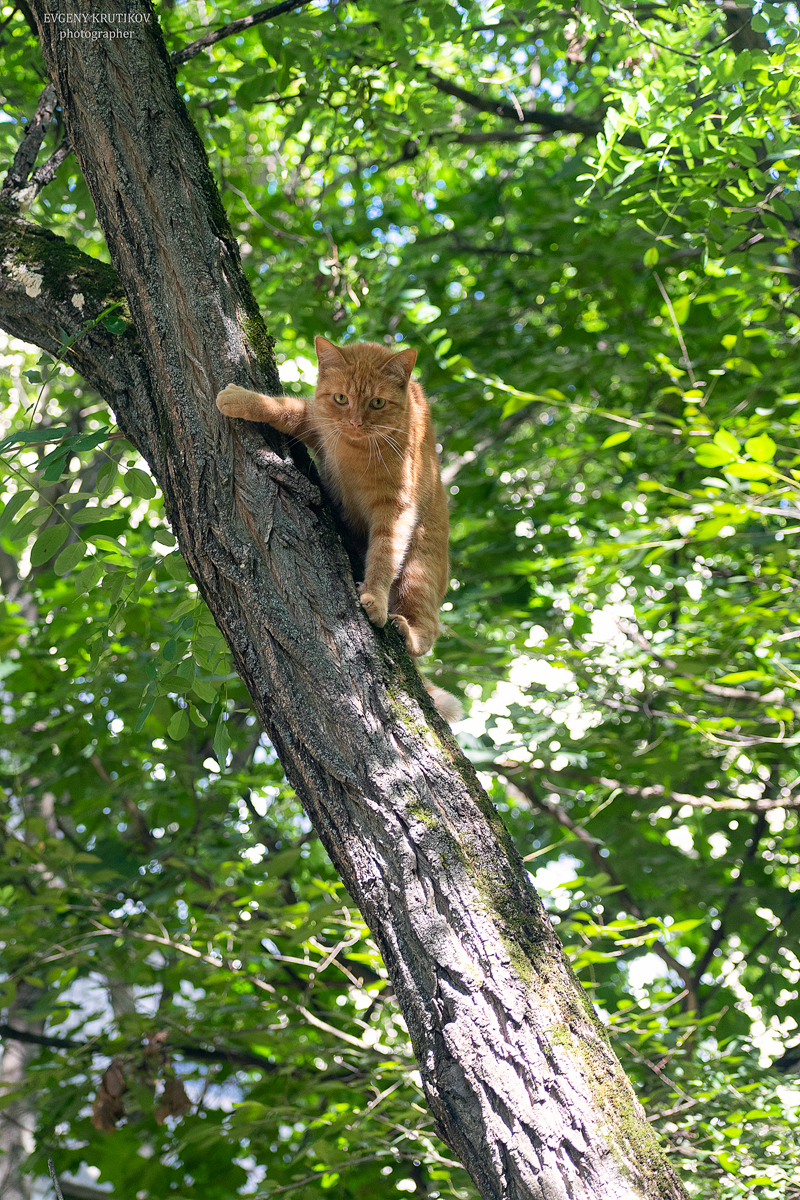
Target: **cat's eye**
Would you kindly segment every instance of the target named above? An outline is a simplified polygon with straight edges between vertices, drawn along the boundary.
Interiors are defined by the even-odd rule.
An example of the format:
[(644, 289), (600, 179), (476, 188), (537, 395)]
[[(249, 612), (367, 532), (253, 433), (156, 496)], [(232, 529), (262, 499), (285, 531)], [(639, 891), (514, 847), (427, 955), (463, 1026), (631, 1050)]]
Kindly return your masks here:
[(344, 406), (348, 404), (348, 399), (345, 395), (341, 394), (334, 394), (333, 398), (336, 404)]
[(386, 404), (386, 400), (380, 397), (376, 397), (370, 400), (370, 407), (374, 409), (379, 409), (383, 408)]

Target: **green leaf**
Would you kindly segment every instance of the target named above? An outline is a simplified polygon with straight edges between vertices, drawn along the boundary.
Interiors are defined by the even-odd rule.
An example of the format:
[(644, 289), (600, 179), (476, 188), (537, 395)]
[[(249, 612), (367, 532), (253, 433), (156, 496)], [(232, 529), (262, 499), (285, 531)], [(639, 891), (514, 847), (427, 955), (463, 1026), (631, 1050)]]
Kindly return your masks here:
[(745, 449), (757, 462), (762, 463), (771, 462), (774, 457), (777, 448), (776, 444), (768, 434), (764, 433), (745, 442)]
[(752, 361), (739, 357), (733, 357), (723, 362), (723, 367), (726, 369), (735, 370), (741, 373), (749, 375), (755, 378), (761, 378), (762, 372)]
[(59, 555), (54, 565), (54, 569), (57, 574), (62, 575), (72, 571), (77, 564), (81, 561), (85, 554), (87, 549), (86, 543), (82, 541), (78, 541), (67, 546)]
[(48, 462), (46, 469), (42, 471), (42, 479), (47, 482), (54, 482), (59, 479), (62, 474), (68, 467), (68, 461), (71, 454), (71, 448), (65, 452), (47, 456)]
[(75, 575), (73, 582), (75, 589), (76, 595), (87, 594), (97, 583), (104, 570), (104, 564), (100, 561), (96, 559)]
[(2, 531), (14, 518), (19, 511), (33, 494), (32, 490), (28, 489), (22, 489), (14, 494), (8, 501), (0, 514), (0, 531)]
[(110, 491), (117, 476), (118, 472), (118, 466), (116, 462), (106, 462), (100, 469), (97, 476), (97, 490), (99, 495), (105, 495)]
[(715, 468), (730, 463), (733, 456), (727, 451), (713, 444), (706, 444), (699, 447), (696, 452), (695, 460), (698, 465), (704, 467)]
[(714, 436), (713, 440), (714, 444), (722, 450), (727, 452), (732, 456), (738, 455), (740, 450), (740, 446), (737, 438), (724, 429), (720, 429)]
[(164, 566), (169, 576), (177, 582), (187, 582), (190, 578), (189, 572), (183, 559), (178, 551), (165, 557), (164, 562)]
[(659, 260), (659, 250), (655, 247), (650, 247), (645, 252), (643, 258), (644, 266), (650, 268), (656, 266)]
[(199, 678), (195, 678), (192, 683), (192, 691), (202, 700), (207, 703), (211, 703), (215, 700), (217, 693), (216, 686), (208, 680)]
[(98, 505), (97, 507), (85, 508), (70, 516), (72, 523), (81, 526), (97, 523), (119, 516), (124, 511), (116, 508), (106, 508)]
[(619, 431), (608, 436), (602, 444), (600, 448), (601, 450), (621, 444), (629, 440), (633, 433), (629, 430), (627, 431)]
[(192, 595), (178, 605), (171, 615), (171, 619), (173, 622), (196, 608), (199, 602), (198, 595)]
[[(693, 535), (697, 540), (704, 541), (718, 536), (721, 530), (731, 523), (727, 517), (719, 517), (701, 523), (693, 530)], [(680, 681), (674, 680), (673, 682), (674, 686), (680, 686)]]
[(213, 742), (213, 747), (215, 755), (221, 767), (225, 766), (227, 758), (227, 753), (231, 744), (231, 740), (230, 735), (225, 718), (226, 713), (221, 713), (216, 726)]
[(104, 328), (113, 335), (121, 335), (127, 330), (127, 322), (118, 316), (111, 316), (106, 318), (101, 322)]
[(735, 672), (719, 677), (715, 682), (723, 684), (736, 684), (748, 681), (755, 680), (767, 683), (773, 682), (770, 677), (762, 671), (752, 670), (745, 670), (743, 671)]
[(40, 566), (52, 557), (62, 545), (69, 533), (68, 527), (63, 521), (47, 528), (38, 536), (31, 550), (30, 560), (33, 567)]
[(129, 551), (114, 540), (106, 535), (90, 530), (85, 533), (86, 539), (91, 541), (96, 545), (98, 549), (116, 553), (124, 557), (130, 558)]
[(115, 605), (119, 599), (122, 589), (128, 581), (128, 576), (124, 570), (119, 570), (112, 573), (110, 577), (110, 583), (108, 583), (109, 575), (105, 575), (104, 584), (108, 584), (104, 589), (106, 593), (109, 605)]
[(6, 535), (14, 541), (19, 541), (28, 537), (36, 527), (42, 524), (50, 517), (52, 510), (49, 505), (43, 504), (29, 509), (13, 527), (9, 529)]
[(153, 499), (156, 494), (156, 488), (150, 476), (139, 468), (130, 468), (122, 478), (122, 485), (127, 488), (134, 497), (142, 499)]
[(176, 638), (169, 638), (162, 648), (162, 656), (166, 662), (171, 663), (177, 660), (181, 651), (179, 650)]
[(189, 717), (185, 709), (181, 709), (175, 713), (169, 723), (167, 730), (168, 736), (174, 740), (181, 740), (189, 732)]
[(758, 480), (768, 478), (774, 478), (775, 474), (774, 470), (760, 465), (756, 463), (744, 462), (739, 463), (733, 463), (726, 467), (726, 471), (735, 477), (750, 480)]
[(15, 445), (29, 445), (54, 441), (60, 441), (72, 432), (68, 426), (41, 428), (18, 431), (7, 435), (0, 443), (0, 453), (8, 448)]
[(84, 435), (76, 439), (72, 447), (73, 451), (80, 452), (95, 448), (107, 439), (110, 431), (108, 426), (105, 426), (99, 430), (89, 434)]
[(134, 732), (139, 733), (142, 729), (147, 719), (155, 706), (156, 701), (155, 697), (142, 707), (137, 717), (134, 727)]

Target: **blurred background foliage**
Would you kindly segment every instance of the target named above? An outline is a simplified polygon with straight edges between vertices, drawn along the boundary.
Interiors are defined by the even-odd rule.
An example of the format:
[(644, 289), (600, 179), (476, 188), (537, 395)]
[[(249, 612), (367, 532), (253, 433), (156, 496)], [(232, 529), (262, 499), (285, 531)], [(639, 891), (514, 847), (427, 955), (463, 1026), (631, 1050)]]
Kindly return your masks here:
[[(452, 505), (452, 587), (428, 673), (464, 696), (469, 713), (456, 730), (505, 818), (645, 1107), (693, 1197), (800, 1197), (796, 1089), (800, 907), (797, 536), (800, 526), (798, 13), (793, 3), (551, 4), (321, 0), (229, 34), (176, 66), (180, 88), (202, 138), (291, 393), (314, 381), (313, 335), (413, 344), (434, 413)], [(225, 1199), (236, 1195), (472, 1197), (472, 1185), (432, 1130), (403, 1022), (375, 946), (304, 817), (179, 556), (148, 469), (71, 367), (7, 339), (3, 346), (0, 662), (4, 860), (0, 890), (4, 1020), (29, 1039), (4, 1041), (0, 1177), (11, 1200), (47, 1194), (46, 1158), (53, 1157), (66, 1197)], [(2, 8), (2, 156), (9, 165), (46, 78), (25, 4)], [(69, 155), (29, 215), (97, 258), (108, 257), (83, 179)], [(156, 11), (170, 52), (257, 9), (174, 0)], [(39, 161), (57, 149), (63, 133), (58, 111)]]

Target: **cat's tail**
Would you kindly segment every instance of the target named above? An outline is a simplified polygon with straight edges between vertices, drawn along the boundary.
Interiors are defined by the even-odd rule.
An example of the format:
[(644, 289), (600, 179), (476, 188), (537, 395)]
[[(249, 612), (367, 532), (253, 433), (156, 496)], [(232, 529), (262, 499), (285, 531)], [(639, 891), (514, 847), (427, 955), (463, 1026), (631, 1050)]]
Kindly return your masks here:
[(445, 721), (452, 724), (460, 720), (463, 715), (463, 708), (461, 702), (451, 693), (423, 678), (424, 685), (436, 708)]

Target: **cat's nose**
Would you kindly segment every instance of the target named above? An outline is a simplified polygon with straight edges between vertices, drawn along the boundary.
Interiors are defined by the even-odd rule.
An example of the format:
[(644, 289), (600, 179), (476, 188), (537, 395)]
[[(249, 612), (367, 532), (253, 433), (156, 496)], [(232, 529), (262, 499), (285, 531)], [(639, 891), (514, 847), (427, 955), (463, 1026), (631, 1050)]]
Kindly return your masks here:
[(355, 428), (359, 428), (362, 423), (362, 418), (351, 418), (350, 421), (351, 425)]

